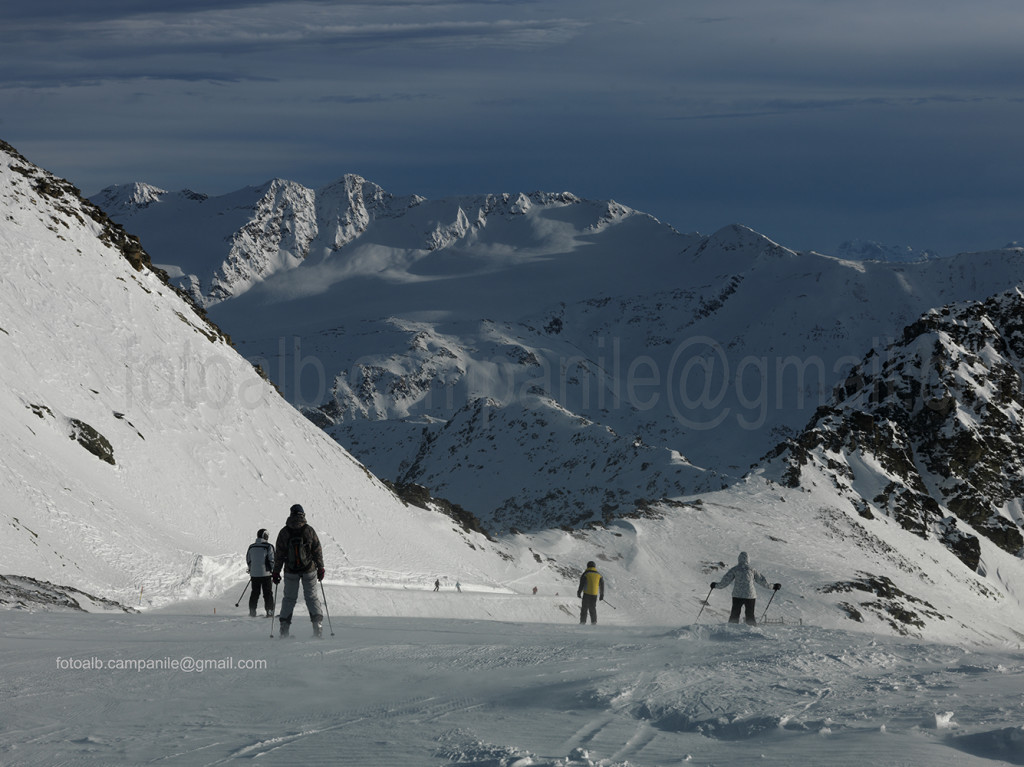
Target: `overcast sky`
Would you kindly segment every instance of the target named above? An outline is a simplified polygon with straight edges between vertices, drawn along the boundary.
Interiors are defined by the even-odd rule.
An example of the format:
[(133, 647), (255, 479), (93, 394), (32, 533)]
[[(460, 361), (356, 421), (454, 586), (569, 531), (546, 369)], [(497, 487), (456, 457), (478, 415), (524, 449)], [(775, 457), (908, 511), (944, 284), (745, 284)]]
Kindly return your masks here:
[(950, 252), (998, 247), (1024, 236), (1024, 1), (1012, 0), (371, 0), (367, 2), (259, 0), (30, 0), (6, 4), (0, 23), (0, 136), (37, 164), (64, 176), (90, 196), (109, 184), (143, 181), (168, 189), (220, 194), (280, 176), (315, 188), (355, 172), (395, 193), (438, 197), (470, 193), (570, 191), (587, 198), (614, 199), (685, 231), (711, 232), (730, 223), (743, 223), (789, 247), (829, 252), (845, 239), (860, 238)]

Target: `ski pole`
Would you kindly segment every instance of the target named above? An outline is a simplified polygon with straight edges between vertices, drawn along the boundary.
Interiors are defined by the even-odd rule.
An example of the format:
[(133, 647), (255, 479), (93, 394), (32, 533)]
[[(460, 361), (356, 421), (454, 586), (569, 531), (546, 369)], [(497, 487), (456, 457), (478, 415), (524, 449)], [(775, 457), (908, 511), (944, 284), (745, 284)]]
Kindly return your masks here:
[(274, 634), (273, 635), (274, 622), (276, 614), (277, 599), (278, 587), (279, 583), (275, 583), (274, 590), (274, 607), (272, 611), (271, 619), (270, 632), (270, 637), (273, 638)]
[(247, 582), (245, 587), (243, 591), (235, 605), (237, 607), (239, 606), (241, 601), (249, 587), (251, 581)]
[(615, 606), (610, 604), (610, 603), (605, 600), (601, 600), (606, 605), (614, 610), (616, 610)]
[(334, 636), (333, 628), (331, 622), (330, 616), (325, 593), (323, 586), (322, 581), (320, 581), (321, 590), (323, 598), (325, 614), (328, 620), (329, 628), (331, 632), (331, 636)]
[(767, 605), (766, 606), (764, 611), (762, 615), (761, 621), (764, 621), (765, 616), (773, 600), (776, 593), (777, 593), (778, 589), (774, 589), (772, 594)]
[(715, 587), (716, 586), (712, 585), (707, 597), (702, 603), (702, 607), (695, 620), (695, 624), (698, 621), (705, 607), (708, 605), (710, 597)]

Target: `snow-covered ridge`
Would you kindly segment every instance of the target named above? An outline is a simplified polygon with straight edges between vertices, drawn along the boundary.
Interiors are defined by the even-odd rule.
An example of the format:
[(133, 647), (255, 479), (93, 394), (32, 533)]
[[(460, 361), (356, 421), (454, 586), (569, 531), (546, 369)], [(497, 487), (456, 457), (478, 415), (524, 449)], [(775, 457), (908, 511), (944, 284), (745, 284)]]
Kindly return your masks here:
[[(281, 178), (214, 198), (188, 190), (172, 193), (141, 182), (111, 186), (92, 196), (93, 201), (134, 232), (142, 232), (157, 261), (172, 274), (175, 281), (201, 306), (211, 306), (244, 292), (275, 274), (296, 268), (307, 258), (317, 265), (359, 240), (374, 221), (390, 222), (380, 244), (423, 254), (448, 248), (484, 228), (492, 218), (507, 221), (526, 216), (535, 208), (558, 208), (586, 203), (570, 193), (491, 194), (430, 202), (419, 195), (396, 196), (358, 175), (348, 174), (317, 191)], [(586, 204), (594, 210), (587, 226), (595, 233), (635, 213), (630, 208), (612, 202)], [(417, 260), (414, 252), (407, 261), (410, 265)]]

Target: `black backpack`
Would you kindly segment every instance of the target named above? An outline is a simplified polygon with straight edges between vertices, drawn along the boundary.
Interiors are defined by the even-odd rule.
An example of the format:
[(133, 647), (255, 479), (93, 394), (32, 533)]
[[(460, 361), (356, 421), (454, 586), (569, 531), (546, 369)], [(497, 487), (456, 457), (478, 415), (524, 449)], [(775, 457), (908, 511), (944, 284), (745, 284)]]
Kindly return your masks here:
[(303, 531), (293, 535), (287, 540), (286, 561), (288, 570), (294, 572), (305, 572), (309, 570), (313, 563), (309, 540)]

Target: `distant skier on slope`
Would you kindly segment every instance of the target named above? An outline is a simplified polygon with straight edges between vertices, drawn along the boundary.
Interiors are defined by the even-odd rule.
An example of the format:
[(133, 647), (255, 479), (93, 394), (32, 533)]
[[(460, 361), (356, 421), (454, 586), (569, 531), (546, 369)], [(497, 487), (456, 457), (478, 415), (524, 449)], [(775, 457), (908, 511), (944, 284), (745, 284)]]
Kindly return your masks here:
[(298, 596), (299, 583), (302, 584), (304, 599), (312, 621), (314, 637), (322, 637), (323, 610), (315, 587), (317, 581), (322, 581), (325, 571), (321, 544), (314, 529), (306, 523), (305, 513), (301, 505), (296, 504), (291, 507), (289, 516), (284, 527), (279, 532), (276, 543), (276, 561), (272, 578), (275, 584), (280, 583), (282, 566), (285, 574), (285, 584), (280, 617), (280, 637), (288, 637), (293, 612)]
[(261, 527), (256, 534), (256, 541), (248, 547), (246, 558), (247, 568), (251, 581), (251, 591), (249, 603), (249, 611), (250, 617), (255, 617), (260, 595), (262, 592), (267, 617), (272, 617), (274, 609), (274, 602), (271, 584), (274, 569), (275, 553), (273, 546), (269, 542), (269, 532)]
[(577, 597), (582, 599), (580, 615), (580, 624), (585, 624), (589, 613), (592, 625), (597, 623), (597, 602), (604, 599), (604, 578), (596, 569), (595, 561), (588, 561), (587, 568), (581, 576), (577, 593)]
[(771, 588), (777, 591), (781, 588), (781, 584), (777, 583), (770, 585), (764, 576), (749, 565), (749, 560), (747, 552), (740, 552), (738, 559), (738, 564), (730, 569), (720, 581), (711, 583), (711, 589), (724, 588), (733, 582), (733, 602), (729, 622), (738, 624), (741, 610), (745, 610), (745, 622), (750, 625), (756, 625), (755, 611), (756, 595), (755, 583), (767, 588)]

